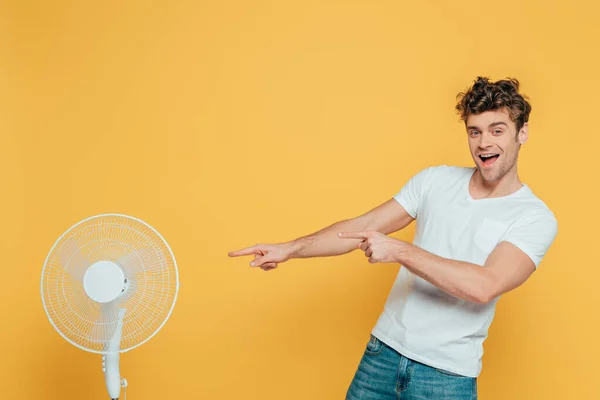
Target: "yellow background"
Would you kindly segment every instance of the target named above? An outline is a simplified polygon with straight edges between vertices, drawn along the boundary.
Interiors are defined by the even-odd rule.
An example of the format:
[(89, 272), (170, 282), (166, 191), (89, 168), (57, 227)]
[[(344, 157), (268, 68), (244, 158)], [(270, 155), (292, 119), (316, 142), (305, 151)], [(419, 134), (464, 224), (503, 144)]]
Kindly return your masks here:
[[(74, 223), (96, 214), (113, 212), (134, 215), (155, 227), (171, 245), (180, 266), (181, 290), (172, 318), (152, 341), (122, 356), (122, 373), (130, 382), (129, 399), (342, 399), (399, 267), (390, 264), (370, 265), (359, 251), (342, 257), (291, 261), (272, 273), (248, 268), (249, 258), (228, 259), (226, 252), (260, 242), (286, 241), (363, 212), (389, 199), (416, 171), (433, 164), (472, 165), (463, 127), (453, 109), (456, 95), (481, 74), (494, 78), (517, 77), (532, 100), (530, 139), (520, 154), (520, 176), (555, 212), (560, 223), (557, 239), (532, 280), (501, 299), (485, 350), (479, 393), (481, 399), (598, 399), (598, 288), (598, 140), (599, 79), (597, 2), (502, 1), (238, 1), (138, 2), (25, 1), (3, 2), (0, 14), (0, 134), (2, 294), (0, 393), (7, 399), (106, 399), (99, 356), (79, 350), (62, 339), (48, 322), (41, 303), (39, 281), (44, 260), (55, 240)], [(414, 227), (394, 236), (410, 241)]]

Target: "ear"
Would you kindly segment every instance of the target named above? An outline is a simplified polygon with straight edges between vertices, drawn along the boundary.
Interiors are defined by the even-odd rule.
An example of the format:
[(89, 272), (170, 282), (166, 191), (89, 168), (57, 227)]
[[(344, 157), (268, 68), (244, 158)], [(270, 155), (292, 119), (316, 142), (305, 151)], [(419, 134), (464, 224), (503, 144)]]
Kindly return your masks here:
[(522, 127), (517, 136), (517, 142), (522, 145), (523, 144), (527, 141), (528, 137), (528, 123), (524, 123), (523, 127)]

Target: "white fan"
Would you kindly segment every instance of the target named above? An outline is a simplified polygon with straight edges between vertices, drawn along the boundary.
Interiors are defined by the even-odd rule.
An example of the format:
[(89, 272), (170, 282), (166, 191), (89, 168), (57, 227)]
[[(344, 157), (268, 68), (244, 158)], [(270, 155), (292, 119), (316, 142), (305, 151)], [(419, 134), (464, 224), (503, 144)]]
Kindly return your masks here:
[(41, 284), (42, 301), (47, 315), (54, 328), (69, 342), (86, 351), (103, 354), (103, 369), (108, 393), (111, 399), (119, 399), (122, 386), (127, 388), (127, 381), (121, 378), (119, 370), (119, 355), (143, 344), (156, 334), (167, 321), (174, 307), (179, 287), (179, 281), (176, 260), (168, 244), (156, 230), (139, 219), (117, 214), (105, 214), (88, 218), (71, 227), (58, 239), (48, 254), (42, 271)]

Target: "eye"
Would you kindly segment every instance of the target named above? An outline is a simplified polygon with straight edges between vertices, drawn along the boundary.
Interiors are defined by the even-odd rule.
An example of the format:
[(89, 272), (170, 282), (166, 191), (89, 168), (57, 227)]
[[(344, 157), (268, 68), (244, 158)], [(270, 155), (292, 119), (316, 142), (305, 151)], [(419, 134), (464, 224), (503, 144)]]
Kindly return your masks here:
[(502, 134), (502, 130), (498, 129), (493, 132), (496, 134)]

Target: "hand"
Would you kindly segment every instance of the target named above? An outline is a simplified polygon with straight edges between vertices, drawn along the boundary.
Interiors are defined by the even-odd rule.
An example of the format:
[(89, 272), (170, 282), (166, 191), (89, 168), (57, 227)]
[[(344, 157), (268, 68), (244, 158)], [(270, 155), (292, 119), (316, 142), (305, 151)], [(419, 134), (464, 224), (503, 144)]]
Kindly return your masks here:
[(278, 263), (286, 262), (290, 258), (291, 248), (288, 244), (257, 244), (257, 245), (228, 253), (229, 257), (234, 257), (246, 255), (254, 255), (254, 260), (250, 262), (250, 266), (255, 267), (259, 267), (265, 271), (269, 271), (278, 267)]
[(389, 237), (379, 232), (373, 231), (366, 231), (362, 232), (345, 232), (337, 234), (340, 238), (357, 239), (362, 239), (362, 241), (358, 243), (357, 247), (365, 252), (365, 256), (369, 257), (369, 262), (374, 263), (381, 262), (386, 263), (395, 262), (399, 262), (401, 253), (409, 244), (405, 242)]

